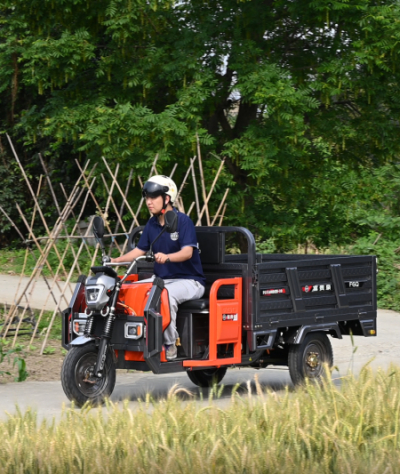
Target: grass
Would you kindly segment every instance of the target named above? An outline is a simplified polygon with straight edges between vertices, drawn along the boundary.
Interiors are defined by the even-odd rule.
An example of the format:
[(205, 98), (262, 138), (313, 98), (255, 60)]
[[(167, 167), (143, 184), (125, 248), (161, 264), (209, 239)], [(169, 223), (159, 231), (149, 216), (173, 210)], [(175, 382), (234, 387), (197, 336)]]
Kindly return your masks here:
[(155, 402), (148, 396), (134, 412), (127, 405), (110, 405), (106, 413), (101, 410), (91, 411), (89, 407), (81, 411), (65, 410), (60, 422), (45, 421), (38, 425), (34, 412), (29, 411), (12, 416), (0, 424), (0, 471), (5, 474), (18, 473), (63, 473), (68, 472), (93, 473), (183, 473), (199, 474), (248, 473), (395, 473), (400, 472), (400, 367), (374, 373), (366, 366), (358, 378), (344, 378), (340, 390), (330, 381), (323, 388), (309, 385), (293, 393), (288, 390), (284, 393), (264, 392), (256, 381), (258, 395), (241, 396), (233, 390), (230, 405), (225, 410), (212, 403), (203, 408), (194, 402), (182, 402), (180, 391), (176, 387), (171, 390), (166, 400)]
[[(54, 311), (44, 311), (40, 320), (37, 332), (37, 342), (46, 334)], [(58, 312), (53, 322), (49, 336), (50, 339), (54, 339), (61, 340), (62, 326), (61, 315)], [(31, 323), (27, 322), (21, 323), (20, 331), (28, 332), (32, 333), (33, 329)], [(40, 313), (40, 311), (36, 309), (32, 309), (32, 313), (25, 314), (25, 318), (29, 318), (33, 315), (37, 323)], [(31, 339), (31, 334), (21, 335), (18, 336), (18, 341), (24, 344)], [(0, 310), (0, 331), (5, 319), (5, 314), (8, 314), (9, 306), (6, 313)], [(11, 327), (15, 328), (19, 320), (15, 320)], [(14, 337), (14, 333), (10, 333), (10, 337), (6, 338), (9, 340)], [(19, 310), (18, 316), (20, 315), (22, 310)]]

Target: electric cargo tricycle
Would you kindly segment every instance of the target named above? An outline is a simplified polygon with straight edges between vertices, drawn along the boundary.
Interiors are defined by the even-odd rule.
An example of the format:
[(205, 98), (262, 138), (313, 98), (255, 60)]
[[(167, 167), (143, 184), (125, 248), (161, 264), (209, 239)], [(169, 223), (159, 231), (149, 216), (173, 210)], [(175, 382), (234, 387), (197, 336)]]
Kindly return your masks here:
[[(185, 371), (192, 382), (203, 388), (221, 381), (229, 367), (251, 366), (257, 369), (273, 366), (288, 366), (293, 384), (301, 384), (306, 378), (318, 381), (324, 376), (327, 366), (333, 366), (333, 352), (329, 337), (342, 339), (343, 335), (375, 336), (377, 311), (376, 290), (376, 256), (264, 254), (256, 253), (255, 241), (251, 231), (241, 227), (196, 227), (198, 246), (206, 282), (206, 291), (202, 299), (187, 301), (179, 306), (176, 323), (179, 335), (177, 360), (167, 361), (163, 344), (163, 332), (170, 323), (168, 292), (162, 279), (140, 283), (153, 275), (154, 256), (151, 247), (147, 254), (130, 263), (123, 276), (118, 276), (105, 252), (103, 241), (104, 225), (101, 217), (94, 218), (94, 234), (102, 249), (102, 265), (91, 269), (93, 276), (80, 276), (69, 306), (63, 313), (62, 330), (62, 346), (68, 350), (61, 372), (62, 386), (68, 398), (80, 407), (88, 401), (97, 405), (112, 394), (116, 380), (116, 369), (131, 369), (159, 374)], [(227, 243), (239, 234), (247, 243), (247, 253), (233, 255), (226, 252)], [(177, 214), (171, 211), (165, 214), (165, 224), (161, 232), (175, 233)], [(143, 227), (136, 227), (129, 235), (128, 248), (133, 249)]]

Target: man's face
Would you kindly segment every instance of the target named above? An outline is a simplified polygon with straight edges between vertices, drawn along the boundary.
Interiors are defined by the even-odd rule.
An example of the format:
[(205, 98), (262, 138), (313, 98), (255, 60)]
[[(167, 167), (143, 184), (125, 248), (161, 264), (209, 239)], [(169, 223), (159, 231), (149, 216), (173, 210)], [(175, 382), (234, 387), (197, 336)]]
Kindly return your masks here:
[(146, 200), (146, 204), (149, 210), (152, 214), (159, 214), (161, 211), (163, 207), (163, 200), (162, 196), (160, 196), (153, 198), (148, 196), (144, 199)]

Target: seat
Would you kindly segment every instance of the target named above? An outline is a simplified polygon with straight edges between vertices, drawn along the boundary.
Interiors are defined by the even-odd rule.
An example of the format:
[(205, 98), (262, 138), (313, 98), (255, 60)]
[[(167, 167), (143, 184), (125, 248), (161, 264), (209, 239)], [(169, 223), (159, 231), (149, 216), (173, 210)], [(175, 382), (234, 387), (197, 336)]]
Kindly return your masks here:
[(179, 311), (190, 312), (204, 311), (209, 309), (209, 302), (208, 298), (200, 298), (202, 299), (189, 300), (179, 305)]

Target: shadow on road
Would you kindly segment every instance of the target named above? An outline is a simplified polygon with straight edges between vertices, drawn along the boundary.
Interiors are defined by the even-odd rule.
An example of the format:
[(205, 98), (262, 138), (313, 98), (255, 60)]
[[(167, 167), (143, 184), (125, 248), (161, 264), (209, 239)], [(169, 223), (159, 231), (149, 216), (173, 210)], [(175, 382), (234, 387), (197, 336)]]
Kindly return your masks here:
[(193, 400), (208, 400), (211, 396), (213, 399), (228, 400), (231, 398), (233, 390), (239, 395), (247, 398), (249, 391), (253, 396), (257, 395), (257, 386), (255, 376), (258, 377), (259, 386), (263, 392), (270, 391), (294, 390), (288, 372), (283, 370), (264, 370), (259, 372), (248, 369), (244, 371), (230, 371), (221, 383), (213, 388), (201, 388), (196, 386), (189, 380), (185, 373), (178, 377), (152, 376), (147, 376), (137, 380), (120, 380), (115, 389), (111, 399), (114, 402), (125, 400), (133, 401), (134, 402), (140, 400), (144, 401), (149, 398), (153, 401), (157, 401), (168, 398), (169, 393), (173, 391), (180, 400), (184, 401)]

